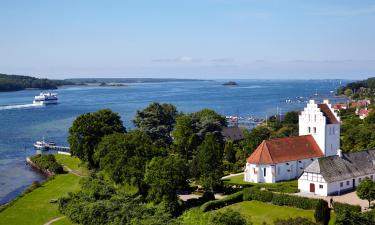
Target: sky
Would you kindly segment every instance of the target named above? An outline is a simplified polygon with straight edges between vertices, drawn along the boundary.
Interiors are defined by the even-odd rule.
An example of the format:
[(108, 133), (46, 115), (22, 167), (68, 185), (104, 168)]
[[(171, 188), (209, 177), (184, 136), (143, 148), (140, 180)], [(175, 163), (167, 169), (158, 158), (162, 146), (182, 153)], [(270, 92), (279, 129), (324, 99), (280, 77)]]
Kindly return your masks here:
[(51, 78), (96, 77), (130, 77), (224, 79), (361, 79), (375, 75), (375, 1), (371, 0), (195, 0), (104, 0), (23, 0), (0, 0), (0, 73), (20, 74)]

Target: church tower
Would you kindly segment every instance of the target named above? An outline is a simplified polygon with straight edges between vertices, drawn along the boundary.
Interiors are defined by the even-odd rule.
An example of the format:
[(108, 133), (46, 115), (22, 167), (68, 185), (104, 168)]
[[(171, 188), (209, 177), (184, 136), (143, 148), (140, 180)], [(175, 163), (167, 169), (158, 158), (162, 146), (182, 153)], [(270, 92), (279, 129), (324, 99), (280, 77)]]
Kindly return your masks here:
[(337, 155), (337, 151), (340, 147), (340, 119), (337, 114), (333, 109), (331, 105), (328, 100), (324, 100), (324, 102), (320, 104), (316, 104), (314, 100), (310, 100), (306, 107), (304, 109), (299, 116), (299, 135), (312, 135), (322, 151), (325, 156)]

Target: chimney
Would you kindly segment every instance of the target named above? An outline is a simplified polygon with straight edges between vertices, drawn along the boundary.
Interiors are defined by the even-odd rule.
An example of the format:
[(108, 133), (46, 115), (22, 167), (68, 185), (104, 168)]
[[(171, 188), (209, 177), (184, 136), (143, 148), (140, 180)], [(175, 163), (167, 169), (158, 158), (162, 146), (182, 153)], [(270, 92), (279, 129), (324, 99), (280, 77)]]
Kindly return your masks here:
[(340, 149), (337, 150), (337, 154), (341, 159), (343, 157), (342, 150)]

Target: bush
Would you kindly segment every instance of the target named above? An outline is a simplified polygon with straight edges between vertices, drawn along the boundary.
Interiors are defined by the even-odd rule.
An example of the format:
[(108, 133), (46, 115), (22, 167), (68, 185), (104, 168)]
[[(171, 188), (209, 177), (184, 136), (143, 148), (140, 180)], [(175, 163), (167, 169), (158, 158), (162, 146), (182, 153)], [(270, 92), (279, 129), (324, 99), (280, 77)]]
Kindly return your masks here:
[(34, 163), (41, 169), (43, 170), (47, 170), (53, 173), (58, 174), (64, 173), (63, 168), (56, 160), (54, 155), (50, 154), (45, 155), (39, 154), (31, 157), (30, 156), (30, 160)]
[(353, 205), (344, 203), (337, 202), (333, 202), (333, 207), (336, 214), (341, 214), (345, 211), (356, 212), (361, 212), (361, 206), (357, 205)]
[(221, 208), (225, 206), (233, 204), (238, 202), (242, 202), (243, 200), (243, 192), (241, 191), (230, 195), (224, 198), (219, 200), (215, 200), (207, 202), (200, 207), (200, 209), (204, 212)]
[(279, 194), (274, 193), (272, 201), (272, 204), (283, 206), (289, 206), (304, 209), (314, 210), (319, 200), (317, 199), (312, 199), (304, 197), (297, 196), (293, 195)]
[[(211, 219), (211, 223), (217, 225), (245, 225), (247, 224), (245, 219), (241, 216), (241, 214), (230, 209), (228, 209), (222, 213), (220, 212), (215, 213)], [(249, 222), (248, 225), (250, 225)]]
[(319, 199), (318, 203), (316, 206), (315, 212), (314, 215), (316, 222), (319, 224), (327, 225), (329, 223), (330, 217), (330, 209), (328, 205), (328, 202), (324, 200), (320, 199)]
[(255, 200), (263, 202), (271, 202), (274, 194), (272, 192), (264, 190), (264, 191), (253, 188), (245, 188), (243, 192), (243, 196), (244, 200), (248, 201), (253, 200)]

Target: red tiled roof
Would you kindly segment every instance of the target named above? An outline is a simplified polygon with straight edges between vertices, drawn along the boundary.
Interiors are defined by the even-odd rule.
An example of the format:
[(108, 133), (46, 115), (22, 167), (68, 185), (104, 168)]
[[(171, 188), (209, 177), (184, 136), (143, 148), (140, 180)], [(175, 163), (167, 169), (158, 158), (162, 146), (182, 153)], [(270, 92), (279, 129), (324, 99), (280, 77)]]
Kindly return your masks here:
[(291, 161), (324, 156), (324, 155), (312, 136), (310, 135), (303, 135), (305, 136), (288, 137), (284, 138), (280, 138), (268, 140), (264, 140), (250, 156), (247, 160), (248, 163), (257, 164), (272, 164)]
[(318, 104), (318, 106), (323, 113), (323, 114), (326, 118), (327, 125), (328, 124), (335, 124), (339, 123), (339, 122), (334, 114), (331, 110), (328, 105), (323, 103), (324, 104)]

